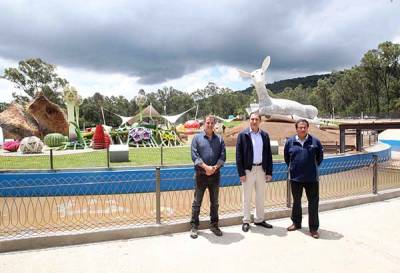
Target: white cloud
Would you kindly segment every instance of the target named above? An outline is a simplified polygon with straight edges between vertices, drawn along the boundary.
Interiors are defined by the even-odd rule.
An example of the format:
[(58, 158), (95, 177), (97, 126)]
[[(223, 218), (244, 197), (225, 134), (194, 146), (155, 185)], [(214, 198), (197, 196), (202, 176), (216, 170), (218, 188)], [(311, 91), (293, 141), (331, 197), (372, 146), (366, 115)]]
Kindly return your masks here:
[[(18, 94), (22, 94), (23, 93), (19, 89), (15, 88), (14, 84), (6, 79), (0, 78), (0, 93), (1, 95), (0, 102), (11, 102), (13, 98), (12, 97), (12, 93), (15, 92)], [(15, 67), (18, 65), (15, 61), (8, 59), (2, 58), (0, 55), (0, 75), (3, 75), (5, 69), (11, 67)]]
[(202, 69), (193, 73), (188, 74), (179, 79), (166, 82), (165, 85), (168, 86), (172, 86), (179, 90), (186, 91), (191, 93), (197, 89), (201, 89), (205, 87), (209, 82), (214, 82), (217, 86), (229, 88), (233, 90), (243, 89), (249, 86), (249, 83), (241, 79), (238, 74), (236, 68), (231, 67), (227, 66), (216, 66), (208, 68)]
[(126, 75), (118, 73), (105, 73), (76, 68), (58, 67), (57, 72), (60, 76), (68, 80), (70, 84), (76, 88), (83, 98), (84, 97), (92, 96), (96, 92), (106, 96), (117, 96), (121, 95), (126, 97), (128, 99), (132, 99), (142, 87), (136, 83), (137, 78), (130, 77)]
[[(228, 87), (234, 90), (247, 88), (252, 81), (248, 79), (240, 79), (235, 67), (250, 71), (258, 68), (266, 54), (271, 56), (272, 62), (267, 75), (268, 83), (283, 79), (327, 72), (357, 65), (365, 51), (377, 47), (379, 43), (389, 40), (400, 42), (398, 27), (400, 23), (400, 1), (328, 0), (278, 1), (268, 0), (255, 0), (250, 4), (243, 0), (227, 1), (183, 1), (177, 0), (163, 1), (125, 0), (105, 1), (56, 1), (2, 0), (0, 4), (0, 24), (8, 26), (0, 29), (0, 73), (4, 68), (17, 65), (17, 60), (37, 57), (58, 66), (58, 73), (69, 81), (85, 98), (97, 92), (107, 96), (122, 95), (129, 99), (133, 98), (142, 87), (147, 92), (152, 92), (165, 86), (172, 86), (177, 89), (189, 92), (205, 87), (208, 82), (214, 82), (221, 87)], [(8, 81), (0, 80), (1, 101), (10, 101), (14, 87)]]
[[(126, 75), (118, 73), (101, 73), (84, 69), (76, 68), (71, 68), (58, 66), (56, 71), (59, 76), (68, 80), (71, 86), (74, 86), (82, 97), (92, 96), (96, 92), (106, 96), (117, 96), (121, 95), (129, 99), (133, 99), (139, 90), (143, 89), (147, 92), (153, 92), (166, 86), (167, 87), (171, 86), (179, 90), (190, 93), (198, 89), (202, 89), (210, 82), (214, 82), (220, 87), (227, 87), (234, 90), (243, 89), (249, 86), (249, 82), (240, 78), (235, 68), (224, 66), (216, 66), (199, 70), (195, 72), (187, 74), (178, 79), (168, 81), (161, 84), (149, 85), (142, 85), (137, 82), (138, 77), (130, 77)], [(14, 88), (13, 84), (5, 79), (0, 79), (0, 93), (3, 95), (1, 101), (12, 102), (12, 92), (23, 93), (18, 89)], [(0, 68), (3, 72), (5, 68), (18, 66), (16, 61), (9, 60), (0, 58)]]
[(9, 81), (4, 79), (0, 79), (0, 91), (1, 97), (0, 102), (11, 102), (13, 98), (12, 97), (12, 92), (19, 92), (19, 90), (15, 88), (14, 88), (13, 84)]

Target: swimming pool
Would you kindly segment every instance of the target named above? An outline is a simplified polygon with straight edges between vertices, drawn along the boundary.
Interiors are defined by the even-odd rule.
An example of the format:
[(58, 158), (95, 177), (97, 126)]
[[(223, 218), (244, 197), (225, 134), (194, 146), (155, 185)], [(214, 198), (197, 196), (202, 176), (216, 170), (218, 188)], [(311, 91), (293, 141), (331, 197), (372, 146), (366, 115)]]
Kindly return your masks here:
[(400, 140), (379, 140), (382, 142), (391, 146), (392, 151), (400, 152)]
[(394, 151), (399, 152), (400, 150), (400, 129), (388, 129), (380, 133), (378, 138), (380, 142), (390, 145), (393, 152)]

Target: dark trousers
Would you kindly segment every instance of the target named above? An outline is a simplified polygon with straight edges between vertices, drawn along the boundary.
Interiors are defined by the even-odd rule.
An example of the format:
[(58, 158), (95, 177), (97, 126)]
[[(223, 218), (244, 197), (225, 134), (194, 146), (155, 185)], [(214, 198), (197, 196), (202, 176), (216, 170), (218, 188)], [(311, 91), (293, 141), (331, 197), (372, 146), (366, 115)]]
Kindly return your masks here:
[(291, 190), (293, 198), (292, 214), (291, 218), (293, 222), (296, 227), (301, 227), (302, 217), (302, 213), (301, 200), (303, 191), (303, 187), (305, 189), (308, 202), (309, 226), (310, 231), (317, 231), (319, 227), (319, 218), (318, 214), (319, 198), (319, 182), (299, 182), (291, 181)]
[(210, 216), (211, 222), (210, 220), (212, 226), (218, 226), (219, 217), (218, 216), (218, 211), (219, 205), (218, 200), (219, 192), (220, 176), (219, 172), (211, 176), (207, 176), (204, 174), (200, 174), (196, 173), (195, 185), (194, 200), (192, 204), (192, 211), (191, 224), (193, 228), (198, 228), (199, 224), (199, 219), (200, 209), (204, 194), (207, 188), (209, 192), (210, 202)]

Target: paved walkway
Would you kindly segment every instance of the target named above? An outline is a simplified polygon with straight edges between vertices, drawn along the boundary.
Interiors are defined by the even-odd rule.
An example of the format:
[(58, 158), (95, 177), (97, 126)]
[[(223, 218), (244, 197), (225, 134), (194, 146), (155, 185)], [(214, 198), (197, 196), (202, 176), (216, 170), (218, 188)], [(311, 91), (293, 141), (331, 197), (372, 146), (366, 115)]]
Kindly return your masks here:
[(291, 223), (288, 219), (270, 221), (275, 227), (271, 230), (252, 226), (248, 233), (243, 233), (240, 226), (235, 226), (223, 228), (224, 236), (218, 239), (207, 230), (201, 231), (199, 238), (194, 240), (186, 233), (93, 244), (0, 254), (0, 273), (36, 272), (41, 273), (69, 273), (80, 272), (91, 273), (114, 272), (118, 273), (129, 272), (191, 272), (211, 273), (218, 272), (269, 272), (273, 273), (286, 272), (306, 273), (317, 272), (360, 272), (365, 273), (400, 272), (400, 198), (354, 207), (319, 213), (322, 226), (319, 241), (308, 236), (307, 229), (288, 233), (285, 228)]

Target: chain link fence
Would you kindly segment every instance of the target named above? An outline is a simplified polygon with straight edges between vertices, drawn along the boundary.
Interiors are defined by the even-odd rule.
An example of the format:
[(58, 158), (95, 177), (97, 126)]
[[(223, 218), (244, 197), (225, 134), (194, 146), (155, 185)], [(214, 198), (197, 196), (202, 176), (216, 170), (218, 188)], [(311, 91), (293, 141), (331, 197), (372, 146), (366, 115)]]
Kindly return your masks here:
[[(126, 170), (93, 170), (89, 172), (70, 171), (36, 172), (21, 174), (17, 172), (0, 174), (0, 241), (12, 239), (67, 232), (80, 232), (184, 221), (189, 221), (194, 191), (194, 171), (192, 166), (175, 168), (170, 167)], [(329, 200), (381, 191), (400, 187), (400, 162), (374, 156), (362, 157), (345, 157), (334, 160), (325, 160), (320, 168), (320, 200)], [(235, 164), (227, 164), (221, 171), (221, 185), (219, 202), (221, 216), (240, 215), (242, 207), (242, 192)], [(273, 181), (268, 183), (266, 189), (266, 209), (274, 209), (290, 207), (291, 199), (289, 184), (286, 180), (287, 170), (285, 163), (274, 163)], [(207, 191), (201, 209), (201, 217), (208, 220), (209, 208), (209, 197)], [(59, 162), (55, 157), (54, 166)]]

